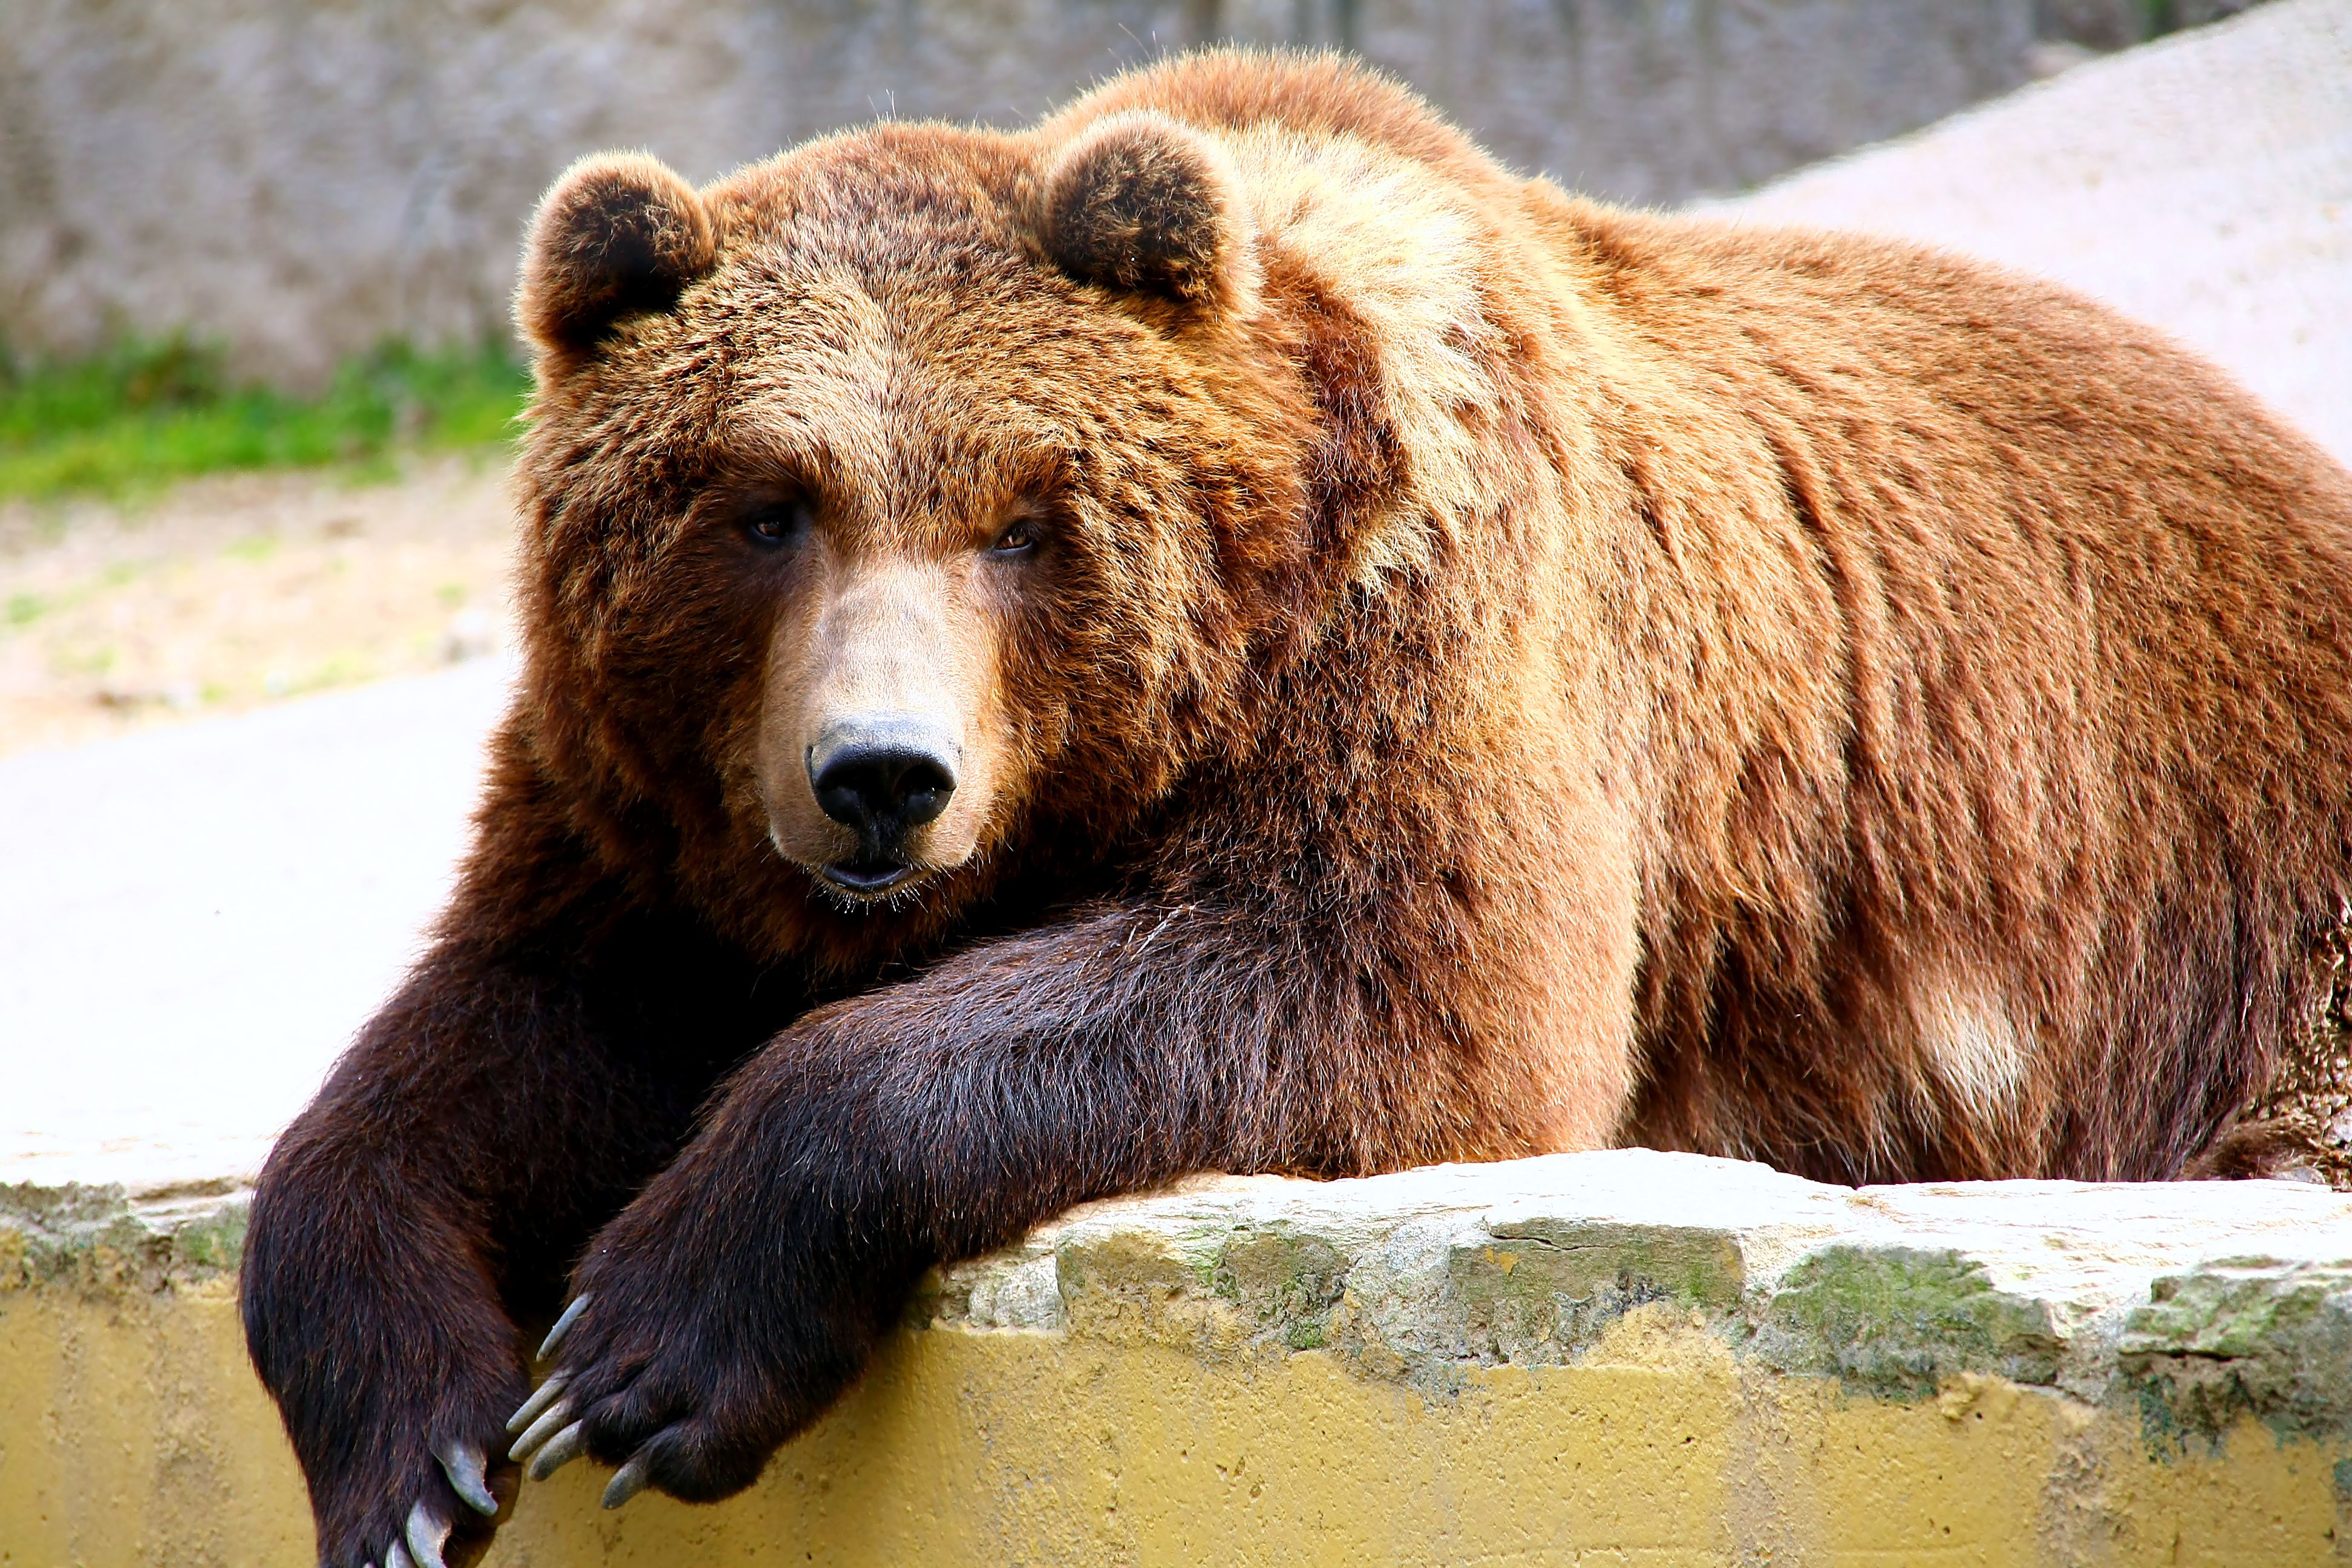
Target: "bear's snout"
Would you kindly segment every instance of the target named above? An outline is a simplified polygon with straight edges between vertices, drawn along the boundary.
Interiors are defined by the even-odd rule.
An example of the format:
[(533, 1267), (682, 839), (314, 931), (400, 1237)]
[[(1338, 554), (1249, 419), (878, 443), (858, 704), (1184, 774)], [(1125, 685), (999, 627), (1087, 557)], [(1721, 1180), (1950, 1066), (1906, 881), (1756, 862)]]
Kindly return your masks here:
[(845, 872), (854, 886), (887, 872), (891, 880), (904, 867), (903, 841), (911, 831), (940, 817), (958, 785), (961, 748), (936, 721), (916, 714), (858, 714), (832, 723), (806, 752), (805, 764), (812, 791), (824, 816), (856, 832), (858, 843), (855, 863), (832, 869)]
[(988, 605), (968, 589), (971, 575), (898, 552), (878, 560), (837, 548), (816, 555), (798, 596), (782, 608), (769, 651), (755, 768), (770, 844), (828, 890), (859, 905), (896, 896), (971, 860), (1003, 782), (1003, 717), (995, 676), (994, 628)]

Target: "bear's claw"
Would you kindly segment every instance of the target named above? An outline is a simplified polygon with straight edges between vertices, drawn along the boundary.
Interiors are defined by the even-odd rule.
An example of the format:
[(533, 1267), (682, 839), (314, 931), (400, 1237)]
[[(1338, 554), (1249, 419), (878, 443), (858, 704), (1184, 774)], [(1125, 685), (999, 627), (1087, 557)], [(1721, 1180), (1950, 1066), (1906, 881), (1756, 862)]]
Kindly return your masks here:
[(462, 1501), (485, 1517), (496, 1517), (499, 1505), (488, 1484), (487, 1458), (480, 1446), (458, 1440), (446, 1440), (435, 1446), (434, 1452), (451, 1488)]
[[(529, 1405), (515, 1412), (515, 1420), (530, 1420), (530, 1429), (516, 1439), (514, 1447), (506, 1450), (506, 1457), (519, 1465), (531, 1458), (531, 1451), (562, 1430), (572, 1420), (572, 1400), (556, 1399), (534, 1412)], [(530, 1399), (539, 1405), (539, 1394), (546, 1394), (546, 1389), (540, 1389)], [(508, 1429), (513, 1429), (513, 1422), (508, 1422)], [(562, 1395), (562, 1388), (554, 1390)]]
[(536, 1360), (543, 1363), (555, 1355), (589, 1301), (589, 1296), (583, 1293), (571, 1301), (550, 1330), (536, 1352)]
[(602, 1507), (606, 1510), (617, 1510), (645, 1489), (650, 1479), (649, 1462), (646, 1454), (641, 1450), (624, 1464), (614, 1474), (603, 1493)]
[[(546, 1442), (530, 1463), (527, 1473), (532, 1481), (541, 1481), (584, 1451), (586, 1447), (585, 1422), (574, 1420)], [(542, 1420), (542, 1424), (570, 1412), (567, 1402), (552, 1409)]]
[[(558, 1372), (551, 1374), (507, 1421), (508, 1432), (520, 1432), (537, 1423), (549, 1406), (560, 1396), (570, 1380), (567, 1373)], [(516, 1446), (517, 1449), (536, 1445), (527, 1434)], [(521, 1455), (511, 1451), (509, 1457), (519, 1460)]]
[(404, 1529), (405, 1545), (415, 1568), (446, 1568), (442, 1550), (453, 1529), (452, 1521), (446, 1520), (426, 1500), (419, 1500), (413, 1507), (407, 1518)]

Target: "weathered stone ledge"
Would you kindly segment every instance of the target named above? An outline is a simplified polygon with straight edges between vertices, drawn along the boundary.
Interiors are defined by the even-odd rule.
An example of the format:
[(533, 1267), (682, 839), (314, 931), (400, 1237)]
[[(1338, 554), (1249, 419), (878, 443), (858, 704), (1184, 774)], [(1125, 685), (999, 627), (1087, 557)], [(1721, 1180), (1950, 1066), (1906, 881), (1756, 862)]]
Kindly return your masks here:
[[(909, 1328), (1043, 1331), (1078, 1339), (1157, 1342), (1217, 1362), (1324, 1350), (1354, 1374), (1449, 1398), (1472, 1367), (1575, 1364), (1641, 1309), (1708, 1333), (1738, 1361), (1780, 1373), (1833, 1377), (1846, 1393), (1904, 1400), (1931, 1398), (1959, 1377), (1991, 1376), (2141, 1415), (2154, 1441), (2211, 1437), (2249, 1414), (2284, 1437), (2352, 1438), (2352, 1197), (2298, 1183), (2091, 1184), (2024, 1182), (1846, 1188), (1811, 1183), (1756, 1164), (1621, 1150), (1322, 1184), (1260, 1177), (1204, 1177), (1169, 1193), (1087, 1205), (1038, 1230), (1012, 1250), (938, 1271), (910, 1308)], [(121, 1186), (0, 1187), (0, 1289), (63, 1289), (83, 1294), (181, 1289), (235, 1271), (248, 1194), (226, 1179), (129, 1194)]]
[(1571, 1364), (1609, 1340), (1636, 1309), (1668, 1310), (1739, 1359), (1776, 1372), (1835, 1377), (1846, 1392), (1902, 1400), (1927, 1399), (1966, 1376), (1992, 1376), (2141, 1414), (2153, 1441), (2211, 1437), (2249, 1414), (2284, 1436), (2352, 1436), (2352, 1198), (2303, 1183), (2090, 1184), (2023, 1182), (1845, 1188), (1806, 1182), (1752, 1163), (1624, 1150), (1318, 1184), (1271, 1178), (1209, 1178), (1171, 1194), (1090, 1205), (1033, 1235), (1017, 1249), (945, 1270), (918, 1314), (943, 1327), (1043, 1330), (1080, 1337), (1156, 1339), (1213, 1358), (1328, 1350), (1353, 1373), (1447, 1397), (1472, 1366)]
[(89, 1294), (130, 1290), (155, 1291), (206, 1282), (234, 1272), (241, 1256), (249, 1192), (241, 1179), (225, 1178), (176, 1184), (132, 1192), (119, 1184), (0, 1184), (0, 1292), (37, 1288), (65, 1288)]
[[(1749, 1164), (1628, 1150), (1327, 1184), (1226, 1177), (1075, 1211), (1006, 1252), (935, 1273), (865, 1380), (744, 1498), (710, 1510), (649, 1499), (606, 1516), (585, 1471), (528, 1489), (487, 1565), (677, 1563), (1268, 1563), (1896, 1562), (2314, 1563), (2352, 1559), (2352, 1198), (2301, 1184), (2000, 1184), (1852, 1189), (1810, 1184)], [(310, 1560), (299, 1481), (243, 1354), (232, 1290), (246, 1197), (226, 1182), (132, 1194), (109, 1187), (0, 1187), (0, 1561), (296, 1564)]]

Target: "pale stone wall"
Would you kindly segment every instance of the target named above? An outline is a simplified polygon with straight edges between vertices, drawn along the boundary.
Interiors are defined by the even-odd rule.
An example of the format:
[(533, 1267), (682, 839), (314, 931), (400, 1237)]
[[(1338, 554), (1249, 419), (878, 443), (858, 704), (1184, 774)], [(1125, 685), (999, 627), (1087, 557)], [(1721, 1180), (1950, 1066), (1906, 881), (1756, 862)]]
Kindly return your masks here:
[[(605, 1515), (588, 1465), (525, 1489), (489, 1568), (658, 1564), (1458, 1564), (1900, 1563), (2314, 1565), (2345, 1559), (2352, 1506), (2352, 1199), (2303, 1184), (2014, 1183), (1847, 1190), (1735, 1163), (1627, 1150), (1322, 1184), (1236, 1177), (1079, 1210), (1005, 1253), (936, 1275), (864, 1382), (740, 1500), (701, 1510), (649, 1496)], [(116, 1189), (0, 1189), (0, 1542), (15, 1561), (111, 1568), (154, 1563), (295, 1568), (312, 1560), (299, 1481), (241, 1353), (232, 1286), (243, 1208), (235, 1195), (186, 1188), (133, 1205)]]
[(1214, 38), (1353, 47), (1422, 88), (1507, 160), (1602, 195), (1651, 203), (1736, 187), (1932, 120), (2023, 80), (2032, 0), (11, 0), (0, 35), (0, 339), (26, 353), (78, 353), (118, 331), (187, 328), (229, 345), (241, 371), (299, 380), (387, 332), (432, 341), (502, 331), (518, 236), (535, 195), (572, 157), (604, 147), (643, 144), (700, 180), (823, 131), (890, 113), (1019, 122), (1129, 62)]

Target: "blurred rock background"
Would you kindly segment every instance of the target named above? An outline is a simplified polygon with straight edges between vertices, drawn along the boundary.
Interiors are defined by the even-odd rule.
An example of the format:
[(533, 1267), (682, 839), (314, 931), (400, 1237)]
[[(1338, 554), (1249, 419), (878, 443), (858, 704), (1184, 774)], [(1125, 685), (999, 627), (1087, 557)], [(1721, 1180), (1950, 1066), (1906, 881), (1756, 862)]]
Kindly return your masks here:
[(641, 145), (701, 181), (819, 132), (887, 114), (1011, 123), (1033, 118), (1127, 64), (1217, 39), (1349, 48), (1416, 85), (1507, 162), (1600, 195), (1651, 204), (1738, 191), (1801, 165), (1928, 123), (2079, 58), (2240, 8), (2227, 0), (9, 0), (0, 35), (0, 337), (20, 356), (89, 354), (122, 336), (187, 330), (225, 349), (232, 374), (296, 385), (322, 384), (335, 364), (390, 336), (429, 346), (502, 333), (520, 222), (552, 175), (583, 151)]

